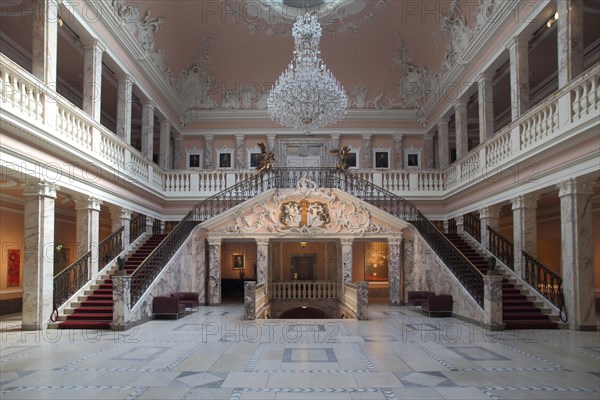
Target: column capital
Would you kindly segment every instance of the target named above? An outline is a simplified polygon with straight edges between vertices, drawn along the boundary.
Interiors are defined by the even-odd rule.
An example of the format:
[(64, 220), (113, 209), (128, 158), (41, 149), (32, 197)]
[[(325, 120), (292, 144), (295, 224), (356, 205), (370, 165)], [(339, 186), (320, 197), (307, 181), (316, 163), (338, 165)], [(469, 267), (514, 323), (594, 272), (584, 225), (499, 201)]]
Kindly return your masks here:
[(352, 245), (354, 240), (353, 238), (341, 238), (339, 239), (342, 246), (347, 245)]
[(267, 133), (267, 138), (275, 139), (277, 136), (277, 134), (275, 133)]
[(258, 247), (259, 246), (267, 246), (269, 243), (269, 239), (263, 238), (256, 238), (255, 241)]
[(210, 141), (214, 140), (214, 134), (204, 134), (203, 136), (205, 141)]
[(23, 194), (25, 196), (40, 196), (49, 198), (56, 199), (57, 195), (56, 191), (60, 189), (60, 187), (53, 183), (43, 181), (26, 184)]
[(393, 135), (393, 140), (396, 141), (402, 141), (405, 135), (402, 133), (396, 133), (394, 134)]
[(131, 218), (132, 211), (128, 209), (113, 205), (114, 206), (109, 206), (109, 208), (111, 215), (111, 219), (126, 219), (130, 220)]
[(466, 107), (467, 103), (465, 100), (459, 99), (453, 103), (453, 107), (454, 107), (456, 111), (466, 111)]
[(449, 118), (447, 117), (442, 117), (444, 118), (440, 118), (437, 123), (438, 128), (438, 130), (440, 126), (445, 126), (447, 127), (449, 122)]
[(402, 234), (398, 235), (400, 236), (392, 236), (387, 238), (388, 245), (400, 245), (402, 241)]
[(133, 84), (135, 82), (133, 76), (125, 72), (118, 72), (115, 74), (115, 78), (116, 76), (118, 82), (131, 83)]
[(100, 211), (100, 209), (102, 202), (101, 200), (95, 197), (91, 196), (76, 196), (75, 199), (75, 210), (85, 209), (95, 211)]
[(493, 79), (493, 75), (492, 71), (491, 71), (487, 70), (489, 71), (484, 71), (478, 74), (477, 77), (477, 81), (479, 85), (486, 84), (484, 83), (489, 83), (491, 84)]
[(510, 39), (506, 46), (507, 49), (509, 50), (515, 47), (527, 46), (528, 45), (528, 41), (524, 39), (521, 35), (517, 35)]
[(500, 208), (499, 206), (487, 206), (485, 207), (484, 207), (479, 210), (480, 218), (480, 219), (487, 218), (499, 218)]
[(432, 131), (429, 131), (425, 133), (424, 138), (425, 139), (433, 139), (435, 135), (436, 134)]
[(372, 138), (372, 134), (370, 133), (364, 133), (361, 135), (363, 140), (367, 139), (371, 139)]
[(169, 121), (167, 120), (165, 121), (161, 121), (160, 124), (162, 130), (163, 128), (171, 130), (170, 129), (170, 128), (172, 125), (173, 124)]
[(570, 178), (566, 180), (562, 181), (558, 184), (556, 186), (559, 191), (559, 197), (581, 194), (588, 195), (593, 193), (593, 187), (592, 187), (594, 180), (591, 178), (583, 178)]
[(239, 140), (244, 140), (246, 135), (244, 134), (246, 133), (236, 133), (235, 135), (236, 141)]
[(515, 210), (525, 208), (537, 208), (537, 201), (540, 195), (534, 194), (527, 194), (525, 195), (519, 195), (516, 197), (511, 199), (512, 210)]
[(150, 100), (147, 100), (143, 102), (142, 105), (143, 108), (152, 108), (152, 109), (156, 108), (156, 103), (154, 101)]
[(208, 240), (209, 247), (210, 246), (214, 246), (221, 245), (222, 239), (223, 238), (219, 237), (209, 236), (207, 240)]
[(106, 51), (106, 47), (99, 39), (89, 36), (85, 37), (80, 37), (80, 41), (84, 50), (94, 49), (98, 49), (99, 51), (104, 52)]
[(173, 139), (176, 143), (177, 142), (181, 143), (183, 140), (183, 136), (179, 135), (180, 136), (174, 136)]

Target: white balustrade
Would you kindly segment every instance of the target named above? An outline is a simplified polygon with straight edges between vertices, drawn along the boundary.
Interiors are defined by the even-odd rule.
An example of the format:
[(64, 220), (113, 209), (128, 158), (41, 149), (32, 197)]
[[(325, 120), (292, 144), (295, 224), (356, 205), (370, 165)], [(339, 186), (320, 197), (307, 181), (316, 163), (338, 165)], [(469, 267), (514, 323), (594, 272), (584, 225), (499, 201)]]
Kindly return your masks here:
[(490, 140), (485, 143), (486, 157), (485, 164), (486, 168), (491, 168), (497, 166), (504, 160), (511, 156), (512, 152), (510, 136), (510, 126), (503, 129)]
[(125, 160), (126, 144), (119, 138), (107, 130), (102, 130), (100, 138), (100, 156), (107, 162), (120, 170), (124, 169), (125, 165)]
[(93, 125), (80, 115), (79, 115), (70, 107), (66, 107), (62, 101), (57, 106), (57, 114), (56, 135), (61, 137), (68, 143), (81, 150), (92, 151), (92, 133)]
[(443, 172), (437, 171), (419, 171), (417, 176), (418, 180), (418, 186), (416, 190), (429, 192), (434, 191), (440, 191), (444, 190), (444, 176)]
[(162, 191), (163, 189), (163, 174), (161, 169), (157, 165), (153, 163), (149, 163), (149, 173), (151, 178), (149, 182), (154, 189), (158, 191)]
[(148, 182), (148, 163), (146, 159), (138, 153), (137, 154), (132, 152), (130, 161), (128, 166), (128, 172), (130, 176), (136, 179), (141, 182)]
[(535, 143), (541, 140), (554, 132), (558, 129), (558, 102), (555, 98), (554, 101), (542, 105), (542, 107), (536, 107), (536, 110), (519, 124), (520, 132), (520, 144), (521, 150), (529, 148)]
[(336, 282), (326, 281), (284, 281), (280, 282), (272, 282), (270, 291), (272, 300), (311, 300), (334, 299), (338, 299), (338, 285)]
[(175, 193), (190, 192), (192, 189), (190, 184), (191, 182), (191, 171), (181, 171), (168, 171), (164, 173), (165, 183), (164, 189), (166, 192)]
[(4, 55), (0, 53), (0, 108), (7, 109), (15, 113), (32, 121), (43, 123), (44, 109), (44, 98), (46, 91), (43, 84), (32, 76), (18, 65)]
[(579, 78), (584, 80), (570, 90), (570, 95), (572, 104), (571, 117), (571, 121), (575, 121), (588, 115), (593, 115), (597, 116), (600, 111), (600, 64), (597, 64), (596, 66), (585, 73)]

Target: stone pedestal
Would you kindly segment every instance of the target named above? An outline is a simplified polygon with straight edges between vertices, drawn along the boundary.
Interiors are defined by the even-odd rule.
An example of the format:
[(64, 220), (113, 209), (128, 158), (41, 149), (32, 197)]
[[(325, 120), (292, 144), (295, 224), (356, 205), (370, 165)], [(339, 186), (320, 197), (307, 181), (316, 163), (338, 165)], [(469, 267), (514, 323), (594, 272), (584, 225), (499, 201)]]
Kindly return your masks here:
[(497, 232), (499, 229), (499, 216), (500, 208), (496, 206), (491, 206), (485, 207), (479, 210), (480, 216), (480, 229), (481, 243), (484, 247), (489, 249), (489, 237), (488, 226), (493, 229)]
[(155, 104), (150, 101), (143, 103), (142, 110), (142, 121), (141, 144), (141, 153), (150, 160), (154, 159), (153, 158), (153, 148), (154, 126), (154, 114)]
[(561, 211), (562, 272), (563, 282), (563, 289), (570, 328), (578, 330), (596, 330), (596, 324), (594, 290), (593, 237), (592, 216), (592, 180), (579, 178), (565, 180), (558, 185)]
[(503, 329), (502, 306), (502, 283), (503, 275), (484, 275), (484, 309), (485, 313), (484, 318), (485, 327), (491, 330), (499, 330)]
[(352, 275), (353, 267), (353, 239), (340, 239), (341, 247), (341, 253), (342, 275), (342, 284), (351, 283), (353, 279)]
[(236, 142), (235, 149), (235, 168), (238, 169), (249, 168), (249, 165), (246, 166), (247, 162), (247, 154), (245, 140), (245, 134), (236, 134), (235, 137)]
[(102, 76), (102, 56), (105, 49), (97, 38), (85, 37), (80, 39), (83, 45), (84, 53), (83, 88), (83, 111), (87, 113), (93, 119), (97, 122), (100, 122), (101, 116), (101, 98)]
[(204, 169), (216, 169), (216, 164), (213, 160), (214, 150), (214, 135), (204, 135)]
[(131, 277), (132, 276), (126, 275), (126, 271), (119, 271), (112, 277), (113, 281), (113, 321), (111, 325), (111, 328), (116, 331), (124, 331), (129, 327), (130, 315)]
[(209, 271), (208, 294), (208, 304), (221, 304), (221, 238), (208, 238), (209, 248)]
[(98, 199), (94, 197), (81, 197), (76, 199), (76, 229), (77, 251), (77, 257), (80, 257), (89, 252), (91, 253), (90, 257), (88, 273), (88, 278), (91, 279), (97, 275), (99, 268), (98, 252), (99, 238), (99, 217), (100, 207), (102, 202)]
[(454, 104), (455, 112), (456, 143), (456, 157), (458, 161), (460, 159), (468, 153), (468, 123), (466, 103), (465, 101), (459, 101)]
[(394, 169), (400, 170), (404, 168), (404, 144), (403, 140), (404, 136), (403, 134), (393, 134), (394, 148)]
[(439, 160), (438, 167), (441, 169), (445, 169), (449, 164), (449, 152), (448, 129), (448, 119), (441, 119), (438, 123), (438, 154)]
[(170, 158), (171, 152), (171, 137), (170, 132), (171, 124), (168, 122), (161, 122), (160, 127), (160, 140), (159, 159), (159, 163), (160, 167), (166, 170), (171, 168), (171, 162)]
[(523, 250), (533, 257), (537, 257), (537, 223), (536, 219), (537, 199), (537, 195), (520, 195), (511, 200), (513, 213), (513, 226), (514, 232), (513, 236), (514, 248), (514, 271), (519, 277), (524, 277), (524, 270), (522, 252)]
[(372, 162), (373, 155), (372, 153), (371, 134), (362, 134), (362, 161), (361, 168), (365, 169), (369, 169), (373, 168), (373, 160)]
[(529, 109), (529, 81), (528, 42), (525, 38), (515, 37), (507, 47), (509, 51), (510, 61), (510, 76), (511, 98), (511, 111), (512, 121), (514, 121)]
[(35, 330), (42, 329), (49, 321), (53, 308), (54, 247), (54, 222), (56, 192), (58, 187), (51, 183), (41, 182), (27, 185), (24, 191), (25, 200), (24, 213), (24, 254), (23, 289), (22, 330)]
[(584, 3), (580, 0), (558, 0), (557, 5), (557, 9), (559, 17), (557, 21), (558, 31), (557, 35), (558, 51), (558, 83), (560, 89), (583, 72), (584, 68), (583, 27), (583, 11)]
[(482, 143), (493, 136), (494, 132), (494, 117), (493, 108), (494, 104), (493, 89), (493, 82), (491, 73), (483, 73), (478, 76), (478, 95), (479, 117), (479, 142)]
[(388, 238), (388, 267), (389, 295), (389, 305), (400, 305), (402, 301), (401, 296), (401, 253), (400, 249), (401, 243), (401, 238)]

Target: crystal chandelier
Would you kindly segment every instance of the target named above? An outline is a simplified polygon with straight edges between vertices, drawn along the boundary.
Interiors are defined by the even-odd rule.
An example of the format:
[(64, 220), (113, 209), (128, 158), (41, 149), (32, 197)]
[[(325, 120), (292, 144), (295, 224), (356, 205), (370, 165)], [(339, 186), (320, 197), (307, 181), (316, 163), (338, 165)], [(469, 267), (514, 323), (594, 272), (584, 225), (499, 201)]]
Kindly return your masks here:
[(271, 90), (267, 102), (267, 108), (271, 119), (285, 126), (303, 130), (307, 134), (311, 131), (336, 122), (342, 118), (348, 107), (348, 99), (344, 89), (325, 65), (320, 57), (319, 45), (322, 29), (316, 17), (308, 13), (303, 16), (298, 16), (292, 30), (295, 43), (294, 58)]

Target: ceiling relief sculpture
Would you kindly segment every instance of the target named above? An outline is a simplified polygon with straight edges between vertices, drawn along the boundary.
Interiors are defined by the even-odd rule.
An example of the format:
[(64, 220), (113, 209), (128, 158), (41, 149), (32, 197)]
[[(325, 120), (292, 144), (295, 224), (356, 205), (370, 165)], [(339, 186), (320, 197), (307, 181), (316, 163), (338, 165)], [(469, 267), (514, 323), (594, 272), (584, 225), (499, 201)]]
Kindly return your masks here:
[(249, 209), (239, 210), (233, 218), (233, 223), (226, 225), (217, 233), (230, 234), (235, 233), (246, 234), (269, 233), (278, 236), (290, 235), (295, 236), (320, 236), (336, 234), (350, 234), (361, 235), (376, 233), (391, 233), (395, 232), (390, 227), (377, 223), (367, 208), (358, 202), (339, 197), (336, 192), (330, 189), (318, 188), (315, 182), (302, 177), (299, 181), (295, 190), (281, 190), (274, 193), (272, 197), (260, 202)]

